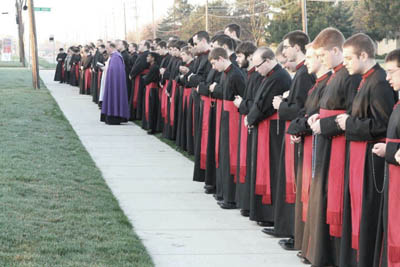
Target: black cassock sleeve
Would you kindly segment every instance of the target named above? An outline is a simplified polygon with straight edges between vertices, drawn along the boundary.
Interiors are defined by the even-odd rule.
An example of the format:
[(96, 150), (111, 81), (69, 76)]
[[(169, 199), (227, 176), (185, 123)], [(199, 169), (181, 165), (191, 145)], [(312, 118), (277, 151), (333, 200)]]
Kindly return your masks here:
[(148, 74), (143, 77), (144, 81), (144, 84), (147, 85), (153, 82), (158, 83), (160, 79), (159, 65), (154, 65), (152, 66), (151, 66)]
[(312, 76), (307, 73), (304, 73), (297, 78), (297, 79), (292, 82), (296, 83), (292, 89), (287, 99), (283, 99), (280, 105), (278, 110), (280, 119), (287, 121), (293, 120), (297, 117), (299, 112), (304, 106), (305, 101), (307, 97), (307, 93), (310, 88), (312, 88), (313, 84)]
[(386, 146), (386, 153), (385, 158), (388, 163), (393, 164), (399, 166), (398, 162), (395, 159), (395, 155), (400, 148), (400, 144), (398, 143), (392, 143), (388, 142)]
[(190, 87), (197, 87), (202, 81), (206, 81), (208, 75), (212, 68), (211, 64), (210, 63), (207, 58), (204, 58), (202, 62), (200, 62), (199, 66), (201, 67), (196, 71), (198, 72), (194, 74), (190, 77), (188, 85)]
[(135, 64), (132, 68), (129, 75), (130, 75), (132, 79), (133, 79), (142, 72), (149, 67), (149, 63), (147, 63), (147, 61), (146, 56), (139, 56)]
[[(360, 76), (356, 75), (352, 75), (354, 76), (349, 76), (344, 84), (344, 86), (343, 90), (345, 90), (345, 99), (346, 103), (345, 107), (348, 114), (351, 113), (351, 107), (359, 85), (360, 81)], [(340, 135), (344, 133), (344, 131), (338, 126), (336, 122), (336, 117), (338, 116), (332, 116), (321, 119), (320, 120), (321, 135), (325, 136), (326, 137), (332, 137)]]
[(267, 118), (274, 114), (276, 112), (272, 104), (273, 98), (278, 95), (282, 94), (282, 84), (276, 79), (257, 90), (262, 90), (260, 97), (255, 99), (254, 103), (251, 108), (247, 116), (248, 124), (250, 125), (254, 125)]
[(345, 130), (346, 139), (352, 141), (373, 141), (380, 137), (386, 136), (387, 125), (389, 120), (390, 115), (393, 109), (394, 103), (393, 93), (389, 84), (385, 81), (380, 81), (377, 87), (370, 90), (370, 103), (366, 103), (369, 107), (369, 116), (366, 118), (360, 118), (350, 115), (346, 121), (346, 132)]

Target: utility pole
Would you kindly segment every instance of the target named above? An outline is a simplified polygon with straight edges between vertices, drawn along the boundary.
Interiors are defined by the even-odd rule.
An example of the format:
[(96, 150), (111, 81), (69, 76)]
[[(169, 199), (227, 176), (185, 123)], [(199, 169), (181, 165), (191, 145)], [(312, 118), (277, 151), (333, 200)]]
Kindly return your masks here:
[(206, 19), (205, 24), (206, 32), (208, 32), (208, 26), (209, 28), (208, 21), (208, 0), (206, 0), (205, 11), (205, 21)]
[(156, 32), (155, 17), (154, 2), (154, 0), (152, 0), (152, 19), (153, 35), (153, 39), (157, 38), (156, 37)]
[(127, 27), (126, 23), (127, 25), (126, 20), (126, 11), (125, 0), (123, 4), (124, 14), (124, 32), (125, 40), (127, 40)]
[(16, 0), (17, 21), (18, 26), (19, 46), (19, 53), (20, 61), (24, 68), (26, 65), (24, 43), (24, 25), (22, 19), (22, 4), (23, 4), (21, 0)]
[(135, 21), (135, 33), (136, 33), (135, 35), (136, 43), (139, 43), (139, 39), (138, 24), (138, 13), (137, 4), (137, 0), (135, 0), (134, 3), (135, 7), (134, 5)]
[(301, 0), (302, 19), (302, 23), (303, 31), (304, 33), (308, 34), (307, 16), (307, 6), (306, 1), (308, 0)]
[(40, 89), (39, 71), (38, 60), (37, 41), (36, 30), (34, 9), (34, 5), (33, 0), (28, 0), (28, 9), (30, 25), (30, 43), (32, 59), (32, 77), (33, 85), (34, 89)]

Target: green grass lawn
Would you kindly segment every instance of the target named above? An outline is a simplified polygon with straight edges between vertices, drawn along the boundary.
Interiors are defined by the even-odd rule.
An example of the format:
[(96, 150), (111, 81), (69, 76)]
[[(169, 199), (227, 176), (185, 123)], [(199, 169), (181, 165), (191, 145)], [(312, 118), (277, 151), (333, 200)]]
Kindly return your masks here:
[(31, 87), (31, 75), (28, 69), (0, 69), (0, 162), (0, 266), (153, 266), (152, 261), (141, 242), (133, 231), (130, 223), (119, 207), (116, 200), (102, 178), (101, 174), (46, 88), (34, 91)]

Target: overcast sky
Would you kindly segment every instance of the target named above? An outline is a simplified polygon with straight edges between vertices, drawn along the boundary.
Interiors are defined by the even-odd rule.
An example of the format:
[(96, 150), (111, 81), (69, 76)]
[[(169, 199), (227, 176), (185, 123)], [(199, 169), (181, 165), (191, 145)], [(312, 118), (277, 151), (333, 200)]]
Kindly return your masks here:
[[(135, 27), (134, 8), (134, 4), (135, 0), (34, 0), (35, 7), (50, 7), (52, 12), (35, 12), (38, 40), (40, 42), (47, 40), (50, 35), (54, 35), (55, 39), (62, 42), (69, 41), (83, 42), (89, 40), (95, 40), (100, 37), (105, 39), (124, 38), (124, 18), (123, 7), (125, 2), (126, 10), (127, 31), (134, 31)], [(0, 15), (0, 36), (9, 35), (17, 37), (17, 26), (15, 22), (15, 0), (0, 0), (0, 13), (9, 11), (9, 15)], [(137, 0), (139, 20), (139, 27), (152, 22), (151, 9), (151, 0)], [(166, 13), (168, 8), (173, 5), (173, 0), (154, 0), (155, 6), (155, 13), (156, 19), (162, 18)], [(195, 4), (205, 3), (205, 0), (189, 0), (190, 3)], [(25, 10), (24, 15), (24, 21), (27, 21), (27, 13)], [(25, 23), (26, 31), (24, 32), (28, 32), (28, 24)]]

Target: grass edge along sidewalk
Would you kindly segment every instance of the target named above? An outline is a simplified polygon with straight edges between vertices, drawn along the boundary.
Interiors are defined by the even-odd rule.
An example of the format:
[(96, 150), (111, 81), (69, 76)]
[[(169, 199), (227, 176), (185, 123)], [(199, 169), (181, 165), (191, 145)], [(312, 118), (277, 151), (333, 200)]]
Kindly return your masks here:
[(106, 184), (100, 172), (43, 83), (41, 91), (31, 89), (30, 71), (26, 69), (0, 69), (0, 126), (0, 230), (0, 266), (154, 266), (149, 255)]

